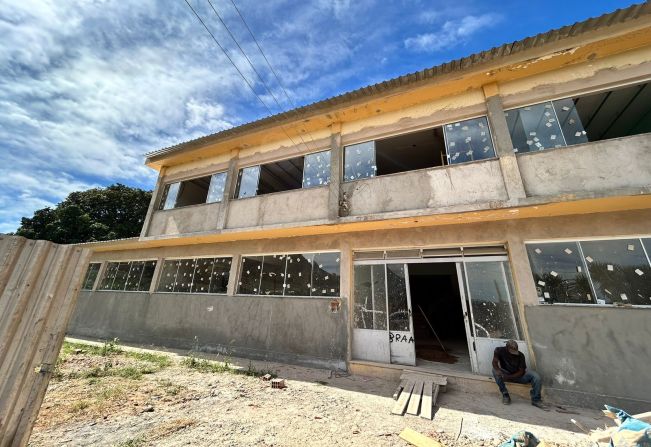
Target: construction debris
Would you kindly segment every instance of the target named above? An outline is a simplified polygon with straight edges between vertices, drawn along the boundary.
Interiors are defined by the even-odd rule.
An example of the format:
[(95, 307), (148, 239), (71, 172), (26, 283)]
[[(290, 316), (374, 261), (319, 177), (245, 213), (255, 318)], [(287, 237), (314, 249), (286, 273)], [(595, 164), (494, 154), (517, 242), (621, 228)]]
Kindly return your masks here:
[(272, 379), (272, 375), (267, 373), (268, 374), (266, 374), (262, 376), (262, 380), (266, 381), (270, 381)]
[(409, 428), (405, 428), (399, 435), (400, 438), (413, 445), (417, 447), (443, 447), (443, 445), (437, 441), (416, 431)]
[(620, 446), (628, 446), (649, 445), (643, 442), (651, 443), (651, 412), (647, 412), (631, 416), (622, 410), (612, 407), (606, 405), (606, 410), (602, 410), (606, 416), (614, 420), (617, 425), (604, 430), (594, 430), (590, 432), (591, 441), (599, 443), (610, 443)]
[(285, 380), (284, 379), (276, 378), (271, 380), (271, 388), (275, 389), (279, 389), (286, 388)]
[(392, 414), (402, 415), (406, 413), (412, 415), (419, 415), (424, 418), (431, 420), (433, 416), (433, 409), (440, 389), (444, 390), (447, 383), (447, 378), (443, 376), (405, 371), (401, 376), (401, 382), (392, 397), (397, 400), (391, 411)]

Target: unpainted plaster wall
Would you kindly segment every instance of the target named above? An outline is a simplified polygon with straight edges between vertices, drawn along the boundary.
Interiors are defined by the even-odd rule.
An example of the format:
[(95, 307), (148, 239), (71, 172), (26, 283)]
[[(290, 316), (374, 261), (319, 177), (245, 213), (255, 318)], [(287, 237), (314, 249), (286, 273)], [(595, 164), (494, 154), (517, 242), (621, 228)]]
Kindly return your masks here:
[(554, 306), (525, 306), (525, 313), (529, 326), (533, 349), (537, 359), (537, 366), (546, 386), (565, 391), (553, 393), (554, 397), (575, 404), (595, 400), (585, 394), (625, 397), (621, 399), (604, 398), (602, 403), (617, 406), (621, 405), (630, 413), (647, 411), (651, 406), (651, 382), (649, 372), (651, 361), (651, 309), (642, 309)]
[(377, 214), (385, 212), (434, 208), (506, 200), (507, 196), (497, 160), (484, 161), (408, 172), (377, 177), (343, 184), (343, 190), (347, 193), (351, 208), (351, 215)]
[(118, 292), (81, 292), (76, 311), (68, 330), (71, 334), (95, 338), (117, 338), (129, 342), (144, 343), (189, 350), (198, 348), (207, 352), (218, 352), (244, 357), (310, 365), (320, 367), (345, 369), (347, 342), (347, 307), (345, 301), (337, 314), (330, 311), (330, 299), (316, 298), (282, 298), (189, 294)]
[(328, 218), (328, 196), (329, 192), (327, 187), (317, 187), (306, 189), (300, 189), (230, 201), (226, 228), (242, 228), (287, 223), (323, 220)]
[(217, 217), (222, 209), (221, 203), (209, 203), (180, 208), (167, 210), (157, 210), (153, 212), (147, 236), (171, 235), (213, 230), (217, 230)]
[(527, 196), (539, 196), (590, 191), (601, 191), (606, 192), (614, 189), (623, 188), (647, 187), (651, 185), (651, 133), (634, 136), (601, 141), (563, 148), (519, 155), (518, 161)]

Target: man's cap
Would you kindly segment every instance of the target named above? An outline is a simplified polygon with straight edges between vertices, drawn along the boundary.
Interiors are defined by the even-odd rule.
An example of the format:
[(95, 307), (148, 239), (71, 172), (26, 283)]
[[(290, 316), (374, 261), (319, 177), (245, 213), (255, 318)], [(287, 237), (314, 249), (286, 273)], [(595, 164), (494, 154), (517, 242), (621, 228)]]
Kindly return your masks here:
[(519, 352), (518, 345), (516, 341), (511, 339), (506, 342), (506, 346), (508, 351), (512, 354), (516, 354)]

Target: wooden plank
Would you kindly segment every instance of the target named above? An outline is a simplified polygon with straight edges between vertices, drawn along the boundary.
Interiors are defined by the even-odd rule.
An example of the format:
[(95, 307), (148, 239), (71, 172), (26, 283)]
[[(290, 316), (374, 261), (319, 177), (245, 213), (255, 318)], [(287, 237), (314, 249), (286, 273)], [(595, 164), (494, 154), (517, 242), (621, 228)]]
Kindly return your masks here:
[(407, 407), (409, 399), (411, 395), (414, 386), (414, 382), (409, 381), (401, 393), (393, 408), (390, 413), (394, 414), (403, 415)]
[[(432, 418), (433, 403), (432, 399), (433, 383), (429, 381), (424, 383), (423, 388), (423, 392), (421, 404), (420, 416), (427, 419), (431, 420)], [(438, 385), (434, 385), (437, 387), (438, 391)]]
[(402, 379), (399, 384), (396, 390), (393, 394), (393, 399), (396, 400), (397, 400), (400, 393), (405, 386), (407, 382), (407, 380), (406, 379)]
[(407, 414), (418, 415), (420, 406), (421, 399), (423, 388), (423, 381), (418, 379), (415, 383), (409, 402), (407, 409)]
[(433, 408), (436, 404), (437, 398), (440, 391), (443, 387), (439, 386), (441, 385), (434, 384), (434, 387), (432, 395), (432, 406)]
[(416, 431), (409, 428), (405, 428), (399, 435), (400, 438), (413, 445), (417, 447), (443, 447), (441, 443)]
[(417, 371), (409, 370), (405, 369), (400, 377), (401, 379), (405, 378), (410, 379), (420, 379), (424, 381), (429, 380), (442, 386), (447, 386), (447, 377), (436, 374), (429, 374)]

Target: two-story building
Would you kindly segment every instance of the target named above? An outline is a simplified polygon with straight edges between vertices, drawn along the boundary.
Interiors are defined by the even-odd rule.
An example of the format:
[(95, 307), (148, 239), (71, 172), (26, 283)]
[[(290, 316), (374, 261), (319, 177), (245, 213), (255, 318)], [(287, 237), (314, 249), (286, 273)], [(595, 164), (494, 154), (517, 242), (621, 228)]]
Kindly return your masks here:
[(380, 373), (407, 366), (466, 378), (490, 376), (493, 349), (512, 337), (544, 379), (550, 398), (592, 405), (619, 404), (632, 411), (649, 407), (651, 396), (651, 4), (644, 3), (522, 40), (148, 154), (146, 164), (160, 174), (140, 237), (87, 245), (95, 251), (69, 332), (76, 335), (120, 340), (348, 370), (354, 373)]

